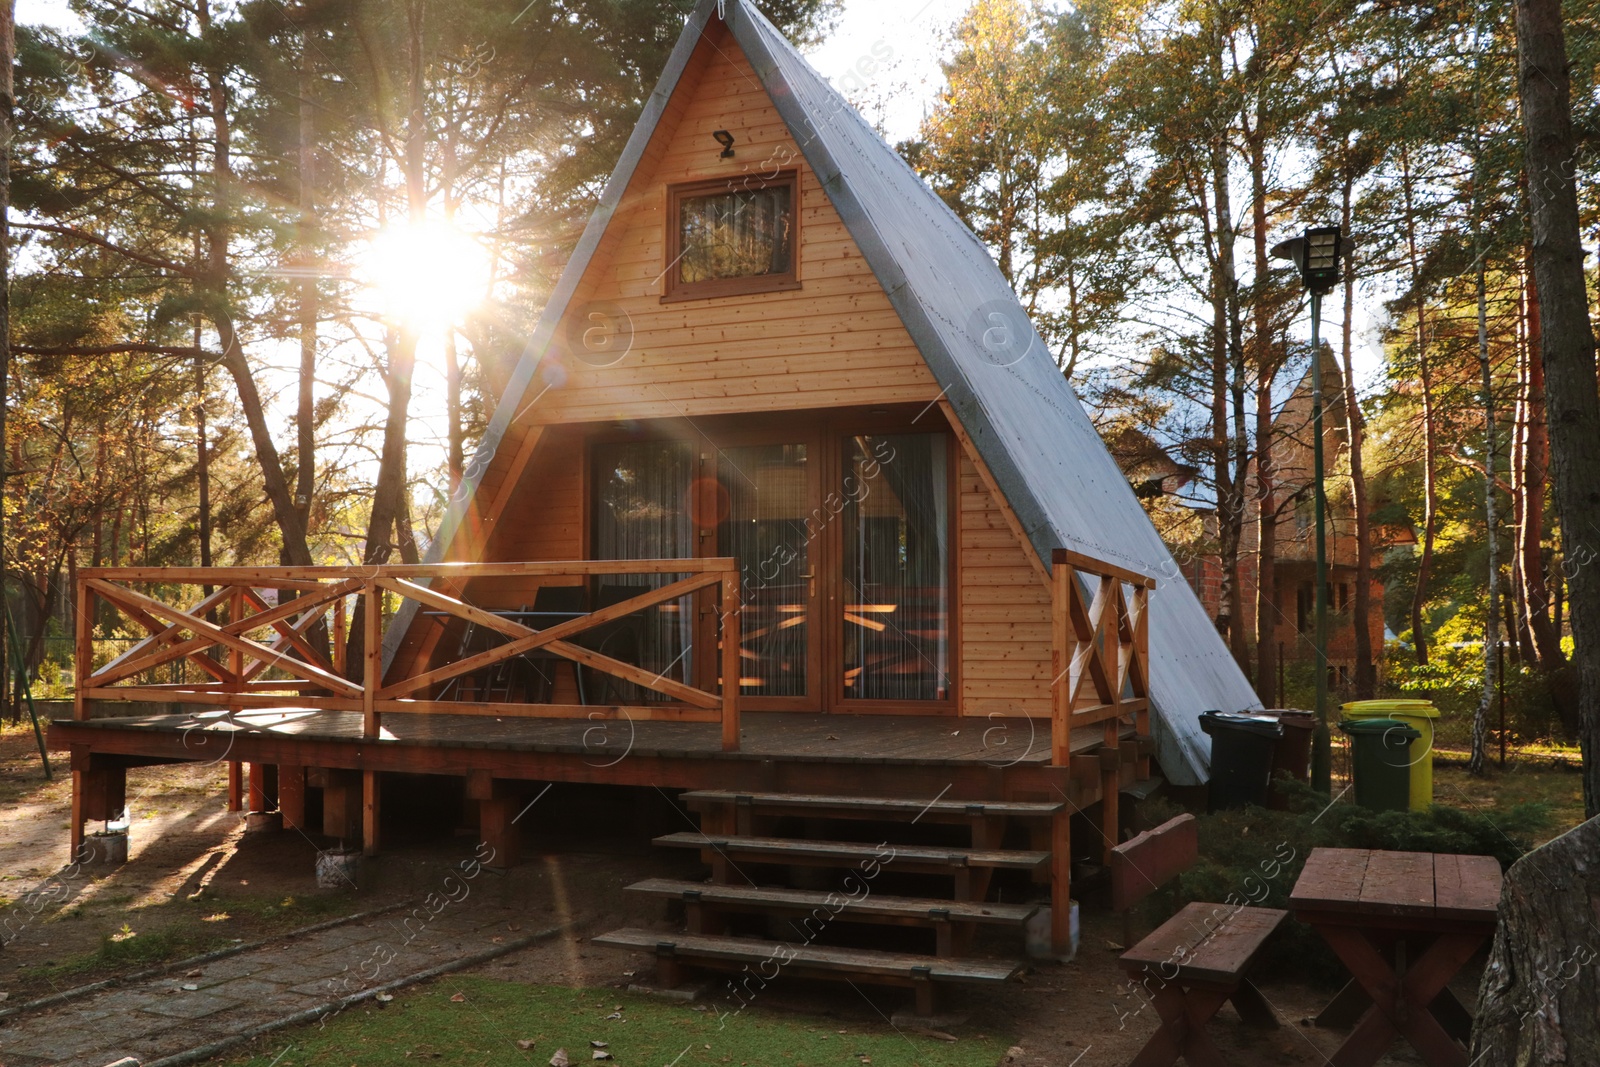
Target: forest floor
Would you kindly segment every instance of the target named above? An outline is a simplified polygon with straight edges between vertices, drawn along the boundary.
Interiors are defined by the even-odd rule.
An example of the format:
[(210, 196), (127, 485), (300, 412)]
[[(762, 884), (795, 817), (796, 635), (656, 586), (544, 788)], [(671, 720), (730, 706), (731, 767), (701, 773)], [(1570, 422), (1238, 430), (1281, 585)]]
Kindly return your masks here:
[[(326, 1027), (280, 1031), (219, 1062), (298, 1064), (447, 1062), (548, 1063), (555, 1047), (566, 1047), (575, 1063), (589, 1054), (574, 1042), (609, 1038), (596, 1028), (620, 1003), (640, 1025), (615, 1042), (620, 1064), (649, 1064), (682, 1033), (694, 1035), (660, 1064), (791, 1063), (1120, 1065), (1128, 1062), (1154, 1029), (1153, 1010), (1141, 1006), (1117, 964), (1120, 921), (1088, 904), (1079, 955), (1070, 965), (1042, 964), (1019, 982), (996, 989), (961, 990), (954, 999), (965, 1017), (930, 1035), (904, 1020), (902, 994), (869, 986), (782, 981), (735, 1018), (714, 992), (700, 1004), (636, 1000), (624, 991), (650, 976), (651, 962), (643, 956), (589, 947), (587, 938), (625, 924), (673, 928), (654, 905), (620, 892), (628, 882), (651, 875), (692, 876), (694, 857), (653, 851), (647, 827), (623, 812), (605, 833), (580, 836), (549, 832), (550, 818), (526, 839), (525, 861), (509, 872), (481, 874), (463, 907), (490, 909), (527, 927), (565, 925), (565, 933), (423, 985), (396, 990), (394, 1003), (353, 1006)], [(56, 780), (43, 780), (31, 734), (11, 728), (0, 733), (0, 914), (5, 944), (0, 956), (0, 1013), (63, 989), (138, 972), (202, 953), (261, 942), (290, 959), (298, 954), (290, 930), (423, 898), (471, 854), (471, 839), (426, 826), (388, 832), (383, 856), (365, 865), (359, 892), (318, 891), (312, 875), (314, 853), (327, 843), (295, 832), (245, 835), (238, 816), (224, 811), (226, 769), (208, 764), (145, 768), (129, 774), (129, 798), (134, 824), (130, 862), (63, 881), (71, 784), (58, 755)], [(1302, 1025), (1328, 1001), (1331, 989), (1286, 975), (1268, 973), (1259, 983), (1285, 1025), (1273, 1032), (1247, 1030), (1225, 1007), (1210, 1031), (1228, 1058), (1241, 1064), (1322, 1064), (1343, 1035)], [(1475, 780), (1443, 752), (1435, 787), (1439, 802), (1486, 811), (1510, 803), (1539, 800), (1553, 812), (1548, 837), (1581, 821), (1580, 777), (1546, 760), (1516, 760), (1508, 770)], [(1481, 956), (1453, 984), (1462, 1001), (1472, 1004)], [(27, 1012), (0, 1022), (0, 1063), (6, 1063), (6, 1035), (29, 1021)], [(1384, 1063), (1417, 1063), (1403, 1044)], [(462, 1014), (462, 1025), (438, 1029), (451, 1010)]]

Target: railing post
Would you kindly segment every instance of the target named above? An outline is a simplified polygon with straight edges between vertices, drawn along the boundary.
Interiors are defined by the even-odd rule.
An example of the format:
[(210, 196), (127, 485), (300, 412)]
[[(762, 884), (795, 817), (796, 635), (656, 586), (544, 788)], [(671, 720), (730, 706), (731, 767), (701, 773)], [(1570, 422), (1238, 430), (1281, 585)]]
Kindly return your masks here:
[(346, 610), (346, 596), (340, 596), (333, 603), (332, 653), (335, 672), (344, 678), (348, 676), (346, 633), (347, 629)]
[(740, 713), (739, 706), (741, 667), (740, 580), (738, 571), (731, 568), (722, 574), (720, 611), (722, 632), (722, 747), (724, 751), (737, 751), (740, 747)]
[[(242, 775), (242, 764), (238, 761), (229, 761), (228, 812), (241, 811), (243, 798)], [(230, 649), (228, 655), (229, 671), (232, 679), (225, 687), (227, 691), (238, 693), (243, 687), (244, 653), (237, 649)], [(234, 585), (230, 592), (229, 603), (229, 625), (237, 624), (243, 617), (245, 599), (243, 586)], [(229, 703), (229, 718), (243, 711), (242, 703)]]
[(76, 612), (75, 629), (74, 673), (75, 677), (74, 694), (74, 717), (78, 720), (87, 720), (89, 716), (87, 693), (93, 668), (93, 625), (94, 593), (83, 576), (78, 575), (75, 593), (75, 608)]
[(1052, 706), (1051, 737), (1052, 765), (1065, 767), (1070, 764), (1071, 707), (1070, 699), (1073, 646), (1070, 616), (1070, 598), (1072, 594), (1073, 568), (1062, 551), (1057, 549), (1052, 558), (1052, 663), (1053, 679), (1051, 687)]
[(1135, 656), (1135, 665), (1131, 672), (1134, 678), (1135, 688), (1142, 700), (1141, 705), (1135, 715), (1135, 730), (1140, 742), (1141, 755), (1138, 761), (1138, 775), (1142, 780), (1150, 777), (1150, 757), (1145, 754), (1147, 741), (1150, 737), (1148, 633), (1148, 614), (1151, 583), (1135, 587), (1134, 600), (1137, 616), (1133, 628)]
[(377, 692), (381, 684), (381, 650), (380, 635), (381, 613), (381, 591), (374, 579), (368, 579), (363, 585), (361, 594), (364, 598), (362, 695), (363, 735), (364, 739), (374, 739), (378, 736), (379, 718), (375, 705)]

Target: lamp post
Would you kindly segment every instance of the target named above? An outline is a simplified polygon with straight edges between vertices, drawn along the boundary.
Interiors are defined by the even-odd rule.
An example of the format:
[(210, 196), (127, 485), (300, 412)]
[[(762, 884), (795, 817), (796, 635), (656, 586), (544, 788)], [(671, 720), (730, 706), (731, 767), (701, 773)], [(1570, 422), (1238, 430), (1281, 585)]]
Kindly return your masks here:
[(1323, 446), (1323, 409), (1319, 330), (1322, 297), (1332, 290), (1340, 281), (1340, 261), (1344, 243), (1338, 226), (1308, 228), (1302, 236), (1284, 241), (1272, 248), (1272, 256), (1292, 261), (1300, 272), (1302, 283), (1310, 298), (1312, 367), (1315, 540), (1316, 572), (1315, 601), (1315, 683), (1317, 724), (1314, 732), (1311, 774), (1313, 787), (1324, 794), (1331, 793), (1331, 738), (1328, 719), (1327, 636), (1327, 564), (1325, 530), (1326, 507)]

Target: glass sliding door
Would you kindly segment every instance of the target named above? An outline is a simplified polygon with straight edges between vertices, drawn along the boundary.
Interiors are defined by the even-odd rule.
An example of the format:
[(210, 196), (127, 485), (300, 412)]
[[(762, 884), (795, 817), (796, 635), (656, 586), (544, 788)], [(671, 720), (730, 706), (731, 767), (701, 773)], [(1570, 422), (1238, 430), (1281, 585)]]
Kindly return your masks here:
[(948, 439), (944, 434), (854, 435), (843, 440), (841, 599), (843, 694), (845, 700), (935, 701), (950, 696), (949, 597), (950, 549), (950, 495)]
[[(595, 559), (674, 559), (695, 556), (691, 493), (695, 467), (695, 449), (689, 442), (673, 440), (639, 440), (596, 444), (591, 454), (592, 538)], [(621, 619), (595, 631), (599, 652), (693, 685), (694, 613), (690, 596)], [(591, 608), (601, 608), (670, 582), (681, 576), (633, 575), (605, 575), (592, 591)], [(598, 703), (631, 703), (662, 698), (656, 693), (607, 675), (596, 680)]]
[(815, 593), (811, 530), (808, 523), (813, 498), (809, 451), (805, 442), (730, 446), (719, 449), (719, 477), (726, 496), (726, 512), (718, 531), (718, 554), (733, 557), (739, 564), (743, 608), (741, 623), (741, 694), (751, 698), (803, 699), (815, 692), (810, 684), (812, 601)]

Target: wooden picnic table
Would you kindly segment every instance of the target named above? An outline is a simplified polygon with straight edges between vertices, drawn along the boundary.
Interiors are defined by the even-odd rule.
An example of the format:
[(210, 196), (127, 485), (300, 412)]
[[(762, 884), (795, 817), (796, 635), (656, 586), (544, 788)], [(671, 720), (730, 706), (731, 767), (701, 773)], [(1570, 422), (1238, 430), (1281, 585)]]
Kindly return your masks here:
[(1321, 1025), (1335, 1025), (1360, 1013), (1359, 1021), (1330, 1061), (1338, 1067), (1371, 1067), (1399, 1035), (1405, 1037), (1429, 1067), (1466, 1067), (1472, 1017), (1447, 988), (1450, 980), (1494, 931), (1503, 874), (1494, 857), (1373, 850), (1318, 848), (1311, 852), (1289, 899), (1296, 917), (1314, 927), (1349, 969), (1353, 979), (1316, 1021)]

